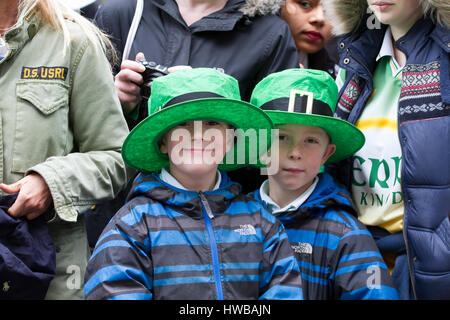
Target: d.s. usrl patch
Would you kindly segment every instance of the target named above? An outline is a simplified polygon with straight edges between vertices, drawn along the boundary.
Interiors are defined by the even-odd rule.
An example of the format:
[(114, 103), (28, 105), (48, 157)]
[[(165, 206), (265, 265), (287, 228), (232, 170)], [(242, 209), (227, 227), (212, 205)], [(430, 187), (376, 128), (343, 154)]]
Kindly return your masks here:
[(56, 79), (65, 81), (68, 72), (68, 68), (64, 67), (51, 67), (42, 66), (38, 67), (23, 67), (21, 74), (21, 79), (35, 79), (54, 80)]

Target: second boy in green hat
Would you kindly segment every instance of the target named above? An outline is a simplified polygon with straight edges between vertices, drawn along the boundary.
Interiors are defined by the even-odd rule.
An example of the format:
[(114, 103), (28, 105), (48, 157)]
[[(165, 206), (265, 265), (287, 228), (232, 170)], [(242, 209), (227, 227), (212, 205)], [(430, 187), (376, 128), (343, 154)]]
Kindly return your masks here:
[(260, 189), (250, 195), (263, 202), (268, 208), (284, 225), (299, 264), (302, 280), (303, 295), (305, 299), (398, 299), (396, 290), (393, 286), (389, 273), (371, 235), (356, 218), (356, 214), (347, 191), (336, 184), (328, 173), (318, 174), (322, 165), (338, 161), (350, 156), (364, 145), (364, 136), (356, 127), (333, 116), (337, 98), (337, 88), (332, 78), (325, 72), (317, 70), (291, 69), (272, 74), (265, 78), (255, 87), (250, 102), (264, 110), (279, 131), (277, 143), (273, 143), (269, 158), (277, 161), (278, 169), (274, 174), (269, 173), (268, 179), (262, 185)]
[(233, 144), (234, 136), (228, 133), (233, 128), (245, 130), (271, 130), (272, 123), (265, 113), (255, 106), (241, 101), (237, 80), (214, 69), (200, 68), (180, 71), (153, 80), (148, 117), (132, 130), (123, 145), (122, 152), (125, 162), (141, 172), (136, 178), (126, 204), (109, 222), (99, 239), (87, 267), (85, 282), (86, 299), (176, 299), (180, 300), (231, 299), (301, 299), (302, 293), (298, 266), (283, 227), (259, 202), (241, 193), (239, 185), (231, 181), (224, 172), (216, 169), (230, 170), (246, 163), (228, 163), (224, 155), (233, 148), (235, 154), (248, 151), (238, 149), (239, 143)]

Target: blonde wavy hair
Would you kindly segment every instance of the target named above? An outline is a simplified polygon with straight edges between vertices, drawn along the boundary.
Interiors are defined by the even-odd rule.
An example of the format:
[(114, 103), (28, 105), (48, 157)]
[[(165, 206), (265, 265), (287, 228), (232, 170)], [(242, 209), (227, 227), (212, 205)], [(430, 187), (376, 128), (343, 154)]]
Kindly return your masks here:
[(27, 16), (34, 9), (39, 16), (41, 22), (46, 23), (58, 30), (62, 32), (64, 39), (64, 52), (69, 47), (72, 37), (67, 22), (71, 21), (79, 25), (82, 30), (86, 35), (89, 41), (97, 48), (97, 44), (100, 43), (101, 47), (113, 65), (117, 63), (117, 55), (113, 45), (107, 35), (104, 33), (91, 22), (72, 9), (62, 0), (19, 0), (18, 15), (18, 20)]

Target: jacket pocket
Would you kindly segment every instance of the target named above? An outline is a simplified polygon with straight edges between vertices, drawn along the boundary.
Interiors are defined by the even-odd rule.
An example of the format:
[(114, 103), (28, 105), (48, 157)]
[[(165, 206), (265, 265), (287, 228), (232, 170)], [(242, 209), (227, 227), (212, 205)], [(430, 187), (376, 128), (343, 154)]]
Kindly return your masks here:
[(48, 80), (40, 81), (36, 81), (18, 80), (16, 87), (16, 94), (17, 98), (16, 109), (16, 126), (15, 130), (12, 169), (13, 172), (23, 173), (33, 166), (45, 161), (49, 156), (60, 156), (65, 154), (68, 137), (69, 127), (68, 115), (69, 107), (68, 87), (59, 82), (53, 82)]

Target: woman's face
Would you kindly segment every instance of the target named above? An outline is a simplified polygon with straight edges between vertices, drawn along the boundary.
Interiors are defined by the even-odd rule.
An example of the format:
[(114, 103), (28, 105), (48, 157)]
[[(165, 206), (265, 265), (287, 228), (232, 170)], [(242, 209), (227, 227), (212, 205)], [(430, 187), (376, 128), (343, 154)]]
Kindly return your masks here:
[(281, 7), (281, 17), (288, 23), (291, 33), (294, 38), (297, 49), (310, 54), (317, 52), (327, 44), (331, 37), (332, 26), (329, 22), (325, 20), (323, 8), (319, 0), (286, 0), (285, 6)]
[(374, 13), (377, 18), (381, 23), (390, 25), (392, 27), (402, 30), (407, 31), (423, 14), (422, 8), (420, 4), (420, 0), (367, 0), (368, 4), (370, 8)]

